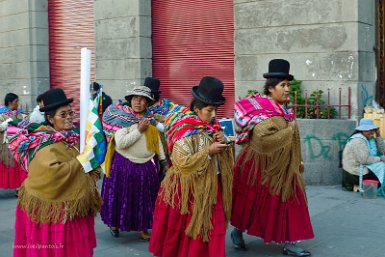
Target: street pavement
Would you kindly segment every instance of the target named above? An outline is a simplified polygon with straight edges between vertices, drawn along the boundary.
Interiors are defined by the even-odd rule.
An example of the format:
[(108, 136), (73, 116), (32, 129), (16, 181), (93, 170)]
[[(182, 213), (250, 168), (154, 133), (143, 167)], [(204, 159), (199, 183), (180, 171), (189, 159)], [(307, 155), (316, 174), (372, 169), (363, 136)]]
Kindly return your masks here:
[[(340, 186), (308, 186), (307, 191), (310, 213), (315, 235), (314, 239), (302, 242), (298, 245), (312, 252), (312, 256), (317, 257), (385, 257), (385, 198), (369, 199), (364, 199), (359, 193), (347, 192), (341, 190)], [(113, 238), (110, 234), (108, 229), (101, 221), (98, 215), (96, 221), (96, 227), (97, 247), (94, 252), (94, 257), (121, 257), (152, 256), (148, 251), (148, 242), (140, 241), (138, 232), (122, 232), (119, 238)], [(0, 257), (12, 257), (14, 217), (16, 198), (13, 190), (0, 190)], [(282, 256), (282, 246), (275, 244), (264, 244), (262, 240), (252, 236), (244, 235), (248, 251), (238, 251), (233, 248), (230, 237), (230, 226), (226, 238), (226, 249), (227, 257), (255, 257)]]

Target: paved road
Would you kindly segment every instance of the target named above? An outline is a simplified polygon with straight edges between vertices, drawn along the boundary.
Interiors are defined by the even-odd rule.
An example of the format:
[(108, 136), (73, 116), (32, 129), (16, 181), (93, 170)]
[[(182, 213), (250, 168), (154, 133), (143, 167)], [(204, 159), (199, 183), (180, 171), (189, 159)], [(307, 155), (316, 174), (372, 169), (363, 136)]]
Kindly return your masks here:
[[(373, 199), (364, 199), (357, 193), (342, 191), (339, 186), (308, 186), (307, 190), (311, 217), (316, 237), (312, 240), (302, 242), (301, 246), (311, 251), (313, 257), (385, 257), (385, 199), (381, 198)], [(148, 243), (141, 241), (137, 233), (133, 232), (123, 232), (119, 238), (113, 238), (98, 216), (96, 223), (96, 233), (98, 246), (95, 250), (95, 257), (107, 257), (153, 256), (147, 251)], [(14, 212), (16, 201), (12, 190), (0, 190), (0, 257), (12, 257), (12, 251), (14, 216)], [(280, 245), (273, 244), (265, 245), (258, 237), (244, 236), (248, 250), (243, 252), (236, 251), (232, 247), (228, 231), (226, 240), (227, 246), (227, 257), (255, 257), (282, 256)]]

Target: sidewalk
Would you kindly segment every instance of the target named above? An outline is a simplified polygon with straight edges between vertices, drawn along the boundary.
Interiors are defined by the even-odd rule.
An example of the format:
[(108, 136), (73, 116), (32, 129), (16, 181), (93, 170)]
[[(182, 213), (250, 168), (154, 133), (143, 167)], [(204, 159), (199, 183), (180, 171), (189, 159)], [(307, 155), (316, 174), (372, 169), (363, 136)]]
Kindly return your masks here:
[[(364, 199), (357, 193), (341, 191), (340, 186), (308, 186), (307, 189), (310, 212), (316, 239), (302, 242), (300, 246), (311, 251), (313, 257), (380, 257), (385, 256), (385, 199), (381, 198), (373, 199)], [(94, 253), (95, 257), (107, 257), (153, 256), (147, 251), (148, 243), (140, 240), (137, 232), (123, 232), (119, 238), (113, 238), (110, 234), (107, 227), (103, 224), (99, 215), (96, 219), (96, 233), (98, 245)], [(0, 256), (8, 257), (12, 256), (14, 213), (16, 201), (12, 190), (0, 190)], [(251, 236), (245, 236), (247, 251), (236, 251), (232, 246), (228, 230), (226, 241), (227, 249), (227, 257), (282, 256), (282, 246), (274, 244), (266, 245), (259, 239)]]

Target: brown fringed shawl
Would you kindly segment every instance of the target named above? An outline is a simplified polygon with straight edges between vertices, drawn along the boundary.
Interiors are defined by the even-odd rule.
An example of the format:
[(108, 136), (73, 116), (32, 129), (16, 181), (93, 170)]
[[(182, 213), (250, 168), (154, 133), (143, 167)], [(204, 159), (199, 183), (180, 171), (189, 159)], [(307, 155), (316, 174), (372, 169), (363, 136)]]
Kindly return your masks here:
[(246, 151), (247, 153), (244, 159), (244, 163), (252, 158), (255, 162), (255, 168), (252, 172), (244, 168), (243, 172), (249, 172), (249, 184), (255, 184), (258, 170), (261, 170), (262, 185), (268, 185), (270, 189), (270, 193), (276, 195), (281, 195), (281, 199), (284, 203), (291, 197), (295, 195), (295, 189), (298, 185), (304, 192), (304, 180), (299, 168), (301, 164), (301, 154), (300, 135), (298, 127), (296, 123), (293, 127), (282, 117), (273, 117), (263, 121), (254, 127), (252, 136), (242, 151)]
[(185, 234), (195, 239), (197, 236), (201, 236), (203, 241), (209, 241), (210, 230), (213, 229), (211, 221), (213, 207), (216, 203), (217, 198), (218, 178), (216, 164), (218, 161), (221, 174), (222, 192), (226, 223), (229, 221), (231, 213), (232, 191), (232, 177), (233, 155), (232, 148), (228, 147), (224, 152), (212, 156), (210, 161), (208, 157), (209, 146), (212, 142), (212, 138), (205, 133), (200, 133), (178, 140), (173, 147), (172, 154), (172, 166), (168, 171), (165, 179), (162, 184), (163, 189), (159, 196), (168, 204), (174, 208), (178, 208), (182, 215), (188, 214), (191, 207), (191, 220), (186, 229)]
[(38, 151), (32, 160), (29, 165), (29, 173), (19, 192), (19, 196), (18, 203), (27, 214), (32, 221), (39, 223), (45, 223), (50, 222), (54, 223), (63, 222), (79, 217), (94, 215), (99, 211), (101, 204), (101, 199), (96, 187), (96, 183), (98, 176), (98, 172), (94, 170), (89, 173), (84, 173), (81, 165), (75, 157), (80, 153), (72, 146), (67, 146), (64, 141), (60, 141), (45, 147)]

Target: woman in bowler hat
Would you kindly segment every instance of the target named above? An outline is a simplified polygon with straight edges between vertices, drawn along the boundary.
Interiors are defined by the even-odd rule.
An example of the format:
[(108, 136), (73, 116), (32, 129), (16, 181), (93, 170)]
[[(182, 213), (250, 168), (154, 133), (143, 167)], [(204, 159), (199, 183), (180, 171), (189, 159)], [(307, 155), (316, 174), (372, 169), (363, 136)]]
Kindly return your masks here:
[(14, 252), (15, 257), (59, 256), (64, 257), (93, 257), (93, 250), (96, 246), (96, 239), (94, 227), (94, 219), (101, 206), (101, 198), (96, 186), (100, 171), (94, 170), (85, 174), (83, 167), (76, 157), (79, 155), (79, 134), (73, 130), (73, 123), (74, 113), (69, 104), (74, 100), (67, 97), (62, 89), (56, 88), (45, 92), (42, 97), (45, 106), (39, 109), (45, 113), (46, 122), (33, 130), (33, 123), (28, 129), (29, 133), (22, 131), (10, 140), (10, 145), (15, 153), (15, 158), (25, 165), (28, 175), (20, 189), (18, 203), (16, 209)]
[(236, 143), (244, 145), (234, 165), (233, 193), (233, 201), (231, 223), (235, 228), (231, 233), (231, 239), (236, 249), (245, 249), (246, 246), (242, 236), (242, 232), (262, 238), (265, 243), (284, 243), (283, 254), (297, 256), (310, 256), (310, 252), (297, 246), (296, 242), (313, 238), (314, 236), (309, 214), (305, 190), (300, 143), (300, 133), (292, 110), (286, 109), (284, 105), (289, 95), (290, 81), (294, 78), (289, 73), (290, 65), (288, 61), (281, 59), (274, 59), (269, 62), (269, 72), (263, 75), (266, 80), (264, 88), (264, 95), (254, 95), (237, 101), (235, 105)]
[(199, 257), (203, 256), (210, 257), (225, 257), (225, 242), (226, 226), (229, 220), (231, 211), (231, 188), (233, 157), (232, 148), (227, 146), (225, 137), (216, 118), (218, 107), (225, 103), (225, 99), (222, 95), (224, 87), (221, 81), (213, 77), (203, 77), (199, 85), (192, 88), (193, 99), (189, 109), (183, 107), (180, 112), (169, 115), (165, 123), (168, 146), (171, 157), (172, 165), (162, 183), (156, 203), (152, 233), (149, 249), (155, 256), (180, 257)]

